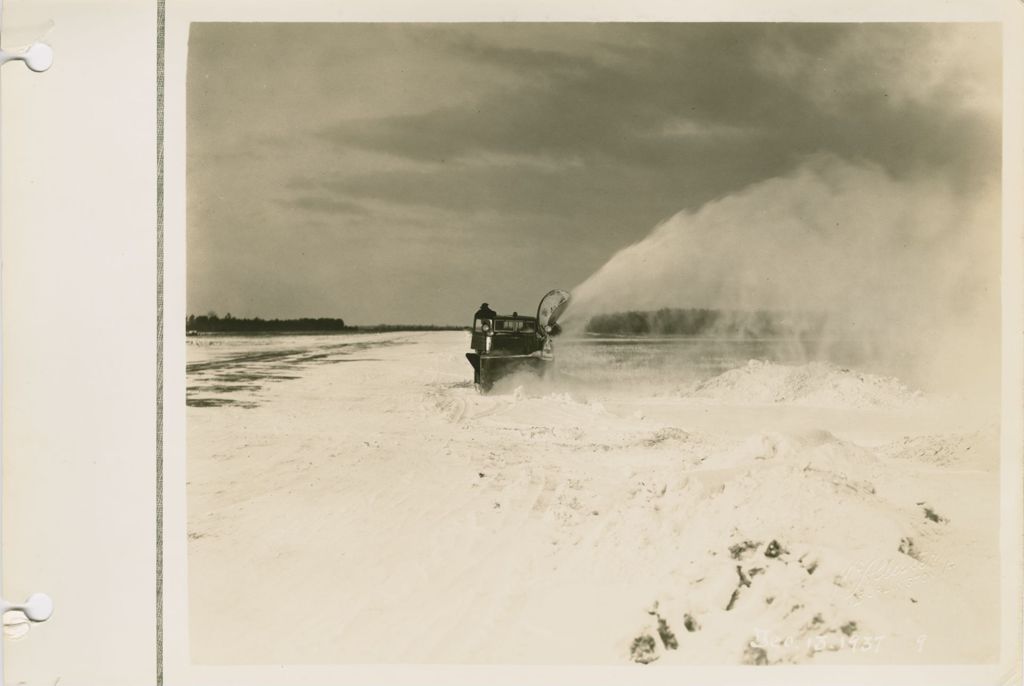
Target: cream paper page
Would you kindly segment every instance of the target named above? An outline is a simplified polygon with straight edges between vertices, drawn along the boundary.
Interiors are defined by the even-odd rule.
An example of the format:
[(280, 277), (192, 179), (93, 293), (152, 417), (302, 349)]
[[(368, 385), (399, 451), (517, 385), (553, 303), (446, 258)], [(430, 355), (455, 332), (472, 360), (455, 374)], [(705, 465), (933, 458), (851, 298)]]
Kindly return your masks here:
[[(1008, 2), (944, 7), (726, 4), (710, 12), (658, 4), (475, 6), (353, 3), (185, 2), (13, 3), (4, 4), (4, 36), (45, 33), (56, 61), (45, 75), (4, 66), (2, 112), (4, 598), (45, 591), (55, 600), (54, 618), (4, 647), (8, 683), (613, 683), (744, 682), (1015, 683), (1020, 681), (1021, 353), (1021, 4)], [(466, 331), (480, 302), (530, 318), (550, 288), (573, 291), (553, 348), (558, 375), (538, 379), (530, 366), (475, 387)], [(839, 308), (846, 318), (800, 319), (800, 325), (839, 340), (853, 321), (875, 347), (833, 347), (819, 355), (764, 341), (793, 323), (763, 313)], [(690, 308), (719, 312), (713, 335), (680, 344), (684, 314), (664, 315), (634, 332), (623, 313)], [(344, 317), (347, 331), (239, 335), (255, 318)]]

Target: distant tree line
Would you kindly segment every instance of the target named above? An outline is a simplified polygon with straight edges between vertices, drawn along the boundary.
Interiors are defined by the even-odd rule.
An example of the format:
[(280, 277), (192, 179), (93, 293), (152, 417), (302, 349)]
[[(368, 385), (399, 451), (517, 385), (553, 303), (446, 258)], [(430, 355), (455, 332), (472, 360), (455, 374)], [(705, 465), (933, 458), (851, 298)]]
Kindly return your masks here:
[(467, 327), (459, 326), (431, 325), (393, 325), (385, 324), (369, 326), (347, 326), (342, 318), (307, 318), (285, 319), (239, 318), (233, 316), (229, 313), (221, 317), (213, 312), (203, 315), (188, 315), (186, 322), (186, 333), (286, 333), (353, 332), (427, 331), (436, 330), (459, 330)]
[(438, 325), (416, 324), (380, 324), (376, 325), (350, 327), (351, 330), (368, 333), (387, 332), (410, 331), (440, 331), (469, 330), (472, 328), (464, 325)]
[(651, 335), (716, 336), (754, 338), (767, 338), (798, 335), (821, 335), (826, 323), (825, 315), (818, 313), (800, 313), (773, 311), (735, 311), (700, 308), (663, 308), (656, 311), (630, 311), (597, 315), (590, 319), (585, 328), (587, 333), (607, 335)]
[(309, 318), (287, 319), (237, 318), (229, 313), (220, 318), (215, 312), (204, 315), (189, 315), (186, 322), (186, 330), (199, 333), (216, 332), (282, 332), (313, 331), (317, 332), (332, 331), (343, 331), (347, 329), (344, 320), (340, 318)]

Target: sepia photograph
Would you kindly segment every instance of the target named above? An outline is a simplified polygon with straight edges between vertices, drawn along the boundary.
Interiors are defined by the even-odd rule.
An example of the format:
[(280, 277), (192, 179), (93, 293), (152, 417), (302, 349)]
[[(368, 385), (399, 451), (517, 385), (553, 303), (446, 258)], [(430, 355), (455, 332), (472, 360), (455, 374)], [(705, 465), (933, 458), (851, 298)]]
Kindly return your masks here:
[(1003, 44), (999, 23), (519, 23), (193, 22), (189, 28), (186, 83), (185, 370), (185, 422), (189, 657), (196, 665), (614, 665), (647, 671), (665, 665), (984, 665), (1001, 660), (1000, 510)]

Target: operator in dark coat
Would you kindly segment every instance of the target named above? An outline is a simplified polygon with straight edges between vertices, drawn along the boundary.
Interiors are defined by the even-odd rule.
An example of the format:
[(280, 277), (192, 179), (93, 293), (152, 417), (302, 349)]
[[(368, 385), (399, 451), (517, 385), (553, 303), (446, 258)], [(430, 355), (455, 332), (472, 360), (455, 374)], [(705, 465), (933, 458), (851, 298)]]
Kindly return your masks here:
[(496, 312), (490, 309), (486, 302), (481, 305), (479, 310), (475, 313), (474, 318), (477, 319), (492, 319), (496, 316)]

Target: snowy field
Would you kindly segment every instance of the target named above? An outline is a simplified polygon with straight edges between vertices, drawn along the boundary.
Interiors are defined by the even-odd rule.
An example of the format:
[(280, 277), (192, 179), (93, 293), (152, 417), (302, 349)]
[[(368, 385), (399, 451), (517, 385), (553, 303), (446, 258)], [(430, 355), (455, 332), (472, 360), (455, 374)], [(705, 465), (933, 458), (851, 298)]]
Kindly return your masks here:
[(665, 355), (653, 341), (557, 342), (562, 375), (544, 382), (515, 378), (483, 397), (472, 386), (466, 332), (324, 336), (193, 338), (188, 347), (188, 483), (191, 659), (198, 663), (567, 663), (578, 664), (969, 663), (995, 660), (998, 652), (998, 428), (994, 411), (953, 398), (921, 393), (892, 378), (819, 362), (751, 361), (742, 347), (724, 345)]

